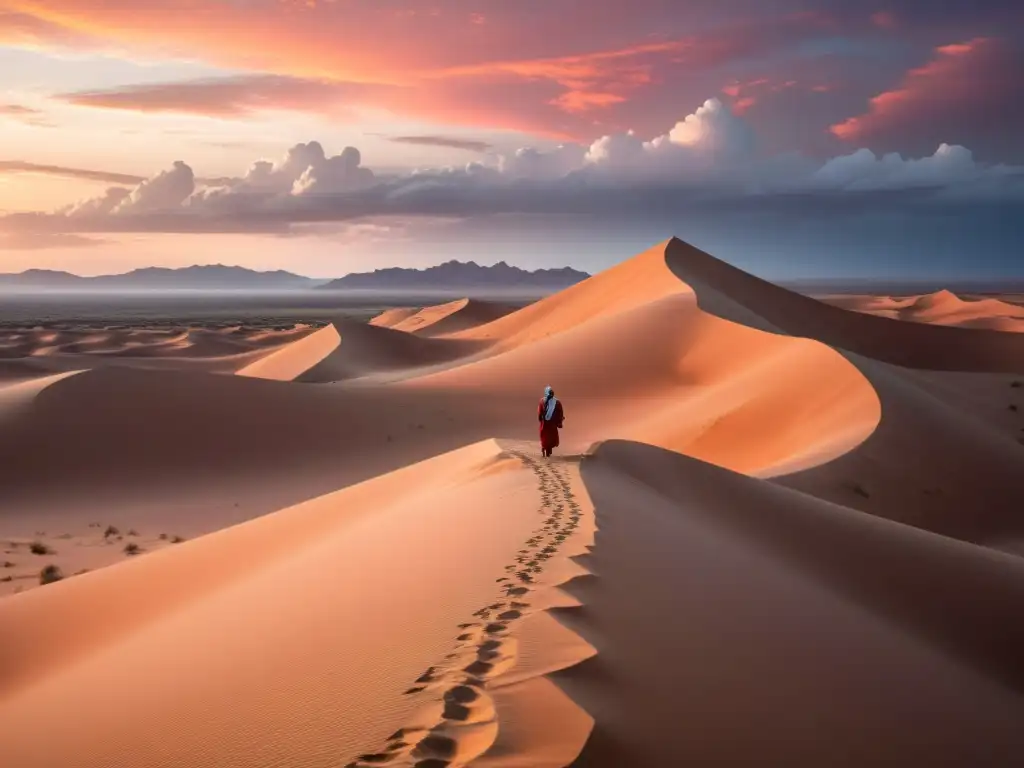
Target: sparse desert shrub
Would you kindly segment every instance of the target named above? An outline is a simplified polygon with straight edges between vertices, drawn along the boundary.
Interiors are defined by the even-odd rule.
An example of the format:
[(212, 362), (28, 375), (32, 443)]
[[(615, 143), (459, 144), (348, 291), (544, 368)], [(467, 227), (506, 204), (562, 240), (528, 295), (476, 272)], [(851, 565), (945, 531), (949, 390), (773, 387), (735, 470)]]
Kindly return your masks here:
[(142, 551), (138, 544), (134, 542), (130, 542), (125, 546), (123, 551), (127, 555), (131, 556), (139, 554)]
[(1, 578), (0, 577), (0, 582), (12, 582), (13, 580), (13, 576), (8, 575)]
[(127, 532), (128, 537), (129, 536), (137, 536), (139, 535), (137, 531), (133, 529), (129, 529)]
[(852, 484), (851, 490), (856, 494), (866, 499), (870, 498), (870, 494), (864, 487), (864, 486), (858, 483)]
[(61, 570), (56, 564), (49, 564), (42, 569), (39, 577), (41, 585), (49, 584), (60, 580), (64, 578)]
[(181, 543), (185, 541), (183, 537), (176, 535), (171, 538), (171, 543)]
[(14, 563), (10, 561), (4, 561), (3, 563), (3, 567), (6, 568), (11, 568), (15, 566), (15, 563)]
[(104, 533), (104, 538), (110, 538), (116, 536), (118, 536), (120, 532), (118, 528), (110, 524), (106, 529)]
[(51, 553), (50, 548), (45, 544), (39, 541), (33, 541), (30, 545), (30, 553), (37, 555), (46, 555)]
[(167, 533), (160, 533), (158, 538), (161, 540), (166, 540), (169, 538)]

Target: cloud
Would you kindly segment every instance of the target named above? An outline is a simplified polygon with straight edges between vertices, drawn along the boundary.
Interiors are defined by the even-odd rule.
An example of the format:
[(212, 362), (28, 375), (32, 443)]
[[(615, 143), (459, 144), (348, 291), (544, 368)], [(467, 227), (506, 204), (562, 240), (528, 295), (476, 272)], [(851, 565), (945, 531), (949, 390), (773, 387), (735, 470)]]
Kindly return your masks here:
[[(59, 212), (69, 218), (87, 220), (107, 216), (117, 210), (131, 194), (129, 190), (122, 187), (113, 187), (107, 189), (102, 195), (84, 200), (63, 209)], [(145, 179), (140, 185), (146, 183)]]
[(112, 209), (110, 213), (119, 215), (145, 213), (174, 209), (189, 199), (196, 189), (196, 181), (192, 169), (182, 161), (175, 161), (170, 169), (162, 172), (138, 185)]
[(237, 117), (268, 109), (281, 110), (316, 111), (337, 116), (349, 108), (351, 101), (365, 95), (375, 87), (362, 84), (305, 79), (276, 75), (242, 75), (230, 77), (126, 86), (112, 89), (59, 94), (53, 98), (79, 106), (147, 112), (175, 112), (217, 117)]
[(1024, 52), (1003, 40), (981, 37), (935, 48), (929, 62), (906, 73), (901, 85), (872, 97), (867, 112), (832, 125), (829, 131), (843, 141), (887, 147), (908, 147), (934, 146), (938, 140), (982, 145), (1005, 155), (1017, 148), (1017, 156), (1021, 155), (1019, 138), (1024, 132), (1024, 79), (1018, 74), (1024, 70)]
[(96, 246), (102, 243), (100, 239), (84, 237), (77, 234), (24, 231), (7, 234), (0, 234), (0, 250), (41, 250), (55, 248), (76, 248)]
[(860, 149), (851, 154), (830, 159), (812, 174), (812, 185), (825, 189), (838, 189), (859, 191), (925, 187), (948, 187), (952, 185), (975, 183), (987, 180), (1022, 179), (1023, 169), (1016, 169), (1006, 166), (982, 166), (975, 162), (971, 151), (961, 146), (943, 143), (931, 156), (914, 159), (905, 159), (895, 152), (880, 157), (866, 149)]
[(30, 173), (57, 176), (117, 184), (136, 185), (144, 181), (144, 177), (134, 175), (95, 170), (84, 169), (11, 160), (0, 160), (0, 174), (7, 173)]
[(137, 85), (59, 94), (65, 102), (95, 108), (195, 114), (237, 119), (258, 111), (280, 109), (336, 114), (364, 106), (434, 123), (505, 129), (562, 139), (589, 140), (603, 132), (631, 127), (646, 132), (656, 129), (665, 116), (655, 107), (637, 109), (637, 99), (650, 103), (707, 93), (737, 61), (751, 66), (780, 55), (795, 44), (824, 34), (823, 14), (782, 12), (760, 17), (751, 13), (757, 4), (743, 0), (742, 13), (705, 13), (705, 0), (682, 9), (664, 0), (641, 0), (639, 9), (628, 10), (609, 0), (597, 0), (602, 25), (580, 25), (574, 14), (512, 2), (488, 11), (486, 25), (467, 24), (463, 0), (443, 0), (428, 12), (373, 3), (318, 3), (314, 9), (273, 2), (228, 3), (197, 0), (196, 13), (184, 14), (172, 0), (148, 0), (144, 15), (128, 0), (47, 0), (44, 13), (37, 3), (13, 1), (45, 26), (105, 36), (111, 45), (135, 46), (142, 55), (196, 59), (253, 73), (222, 78)]
[(498, 172), (504, 176), (512, 179), (551, 180), (561, 178), (580, 168), (586, 156), (587, 151), (585, 147), (575, 144), (563, 144), (550, 151), (542, 151), (535, 148), (520, 148), (512, 155), (500, 157), (498, 161)]
[(374, 174), (370, 169), (361, 167), (361, 153), (354, 147), (346, 147), (340, 154), (309, 165), (293, 186), (292, 195), (334, 194), (368, 187), (374, 183)]
[(494, 148), (491, 144), (483, 141), (453, 137), (430, 135), (421, 135), (419, 136), (402, 136), (386, 137), (390, 142), (419, 146), (443, 147), (481, 153), (488, 152)]
[(4, 118), (35, 127), (53, 127), (54, 124), (46, 119), (44, 113), (40, 110), (17, 104), (0, 104), (0, 118)]
[(360, 151), (350, 146), (332, 157), (318, 141), (295, 145), (277, 162), (256, 161), (245, 175), (218, 186), (199, 188), (192, 169), (182, 161), (132, 189), (112, 188), (105, 194), (52, 214), (12, 214), (0, 221), (7, 231), (66, 233), (121, 231), (196, 232), (289, 232), (293, 227), (384, 217), (469, 217), (507, 213), (616, 215), (674, 211), (677, 216), (709, 204), (752, 206), (768, 211), (779, 200), (800, 196), (853, 212), (870, 198), (899, 194), (906, 200), (1024, 200), (1024, 167), (979, 163), (965, 147), (944, 143), (930, 155), (914, 159), (862, 149), (821, 162), (797, 153), (767, 154), (761, 150), (751, 125), (716, 99), (709, 99), (662, 134), (645, 139), (632, 132), (609, 134), (587, 145), (568, 143), (548, 151), (530, 148), (459, 167), (425, 169), (409, 174), (376, 175), (362, 165)]
[(41, 111), (16, 104), (7, 104), (5, 105), (0, 105), (0, 115), (13, 117), (17, 118), (40, 115)]
[(0, 43), (33, 49), (46, 47), (87, 49), (99, 47), (100, 43), (96, 38), (30, 13), (0, 9)]

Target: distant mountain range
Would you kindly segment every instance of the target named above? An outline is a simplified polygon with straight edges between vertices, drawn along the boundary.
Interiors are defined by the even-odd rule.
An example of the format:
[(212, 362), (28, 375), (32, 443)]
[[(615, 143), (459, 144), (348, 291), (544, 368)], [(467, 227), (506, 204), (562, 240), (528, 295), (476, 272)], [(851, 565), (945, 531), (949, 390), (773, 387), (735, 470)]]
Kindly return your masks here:
[(194, 266), (176, 269), (158, 268), (142, 268), (123, 274), (83, 277), (68, 272), (34, 269), (15, 274), (0, 274), (0, 289), (29, 290), (225, 290), (242, 289), (281, 290), (311, 288), (324, 282), (283, 271), (261, 272), (233, 266), (211, 265), (207, 266)]
[(332, 290), (421, 291), (442, 291), (452, 293), (477, 290), (508, 291), (556, 291), (587, 279), (589, 274), (569, 268), (526, 270), (501, 262), (489, 267), (470, 262), (450, 261), (441, 265), (422, 269), (388, 268), (366, 273), (354, 273), (333, 281), (318, 280), (283, 271), (260, 272), (240, 267), (218, 265), (196, 266), (175, 269), (161, 268), (141, 268), (122, 274), (85, 277), (62, 271), (31, 269), (20, 273), (0, 274), (0, 291), (40, 291), (58, 290), (81, 291), (180, 290), (290, 290), (316, 288)]
[(530, 271), (509, 265), (503, 261), (489, 267), (472, 262), (459, 262), (455, 260), (424, 269), (392, 268), (380, 269), (365, 273), (354, 273), (319, 286), (320, 290), (354, 290), (406, 291), (421, 290), (455, 292), (487, 289), (492, 290), (536, 290), (549, 291), (563, 289), (587, 279), (591, 275), (568, 267)]

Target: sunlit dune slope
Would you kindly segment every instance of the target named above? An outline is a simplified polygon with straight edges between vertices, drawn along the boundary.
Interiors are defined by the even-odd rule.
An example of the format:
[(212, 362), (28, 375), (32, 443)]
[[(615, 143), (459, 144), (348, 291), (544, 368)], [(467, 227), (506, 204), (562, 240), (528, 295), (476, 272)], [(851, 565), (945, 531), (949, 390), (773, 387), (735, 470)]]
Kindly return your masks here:
[(469, 341), (427, 338), (388, 328), (376, 326), (353, 320), (344, 319), (335, 321), (334, 325), (340, 337), (340, 343), (336, 349), (296, 378), (305, 382), (341, 381), (379, 374), (394, 374), (437, 365), (449, 364), (472, 355), (483, 348), (482, 344)]
[(824, 461), (849, 449), (871, 433), (879, 418), (878, 400), (866, 379), (844, 357), (818, 342), (765, 332), (710, 315), (700, 309), (701, 296), (672, 272), (664, 244), (571, 288), (486, 325), (452, 336), (457, 339), (488, 341), (501, 353), (408, 382), (411, 387), (496, 394), (535, 393), (550, 382), (566, 403), (574, 442), (585, 444), (613, 435), (651, 442), (745, 472), (770, 475)]
[(405, 319), (414, 315), (419, 310), (415, 307), (396, 307), (385, 310), (378, 315), (372, 318), (369, 322), (371, 325), (391, 328)]
[(336, 350), (341, 342), (341, 337), (334, 325), (327, 325), (312, 334), (272, 352), (266, 356), (239, 370), (236, 375), (242, 376), (287, 381), (295, 379), (323, 360)]
[(426, 307), (390, 325), (392, 329), (428, 336), (437, 336), (460, 332), (489, 322), (515, 311), (515, 307), (494, 302), (465, 298), (441, 305)]

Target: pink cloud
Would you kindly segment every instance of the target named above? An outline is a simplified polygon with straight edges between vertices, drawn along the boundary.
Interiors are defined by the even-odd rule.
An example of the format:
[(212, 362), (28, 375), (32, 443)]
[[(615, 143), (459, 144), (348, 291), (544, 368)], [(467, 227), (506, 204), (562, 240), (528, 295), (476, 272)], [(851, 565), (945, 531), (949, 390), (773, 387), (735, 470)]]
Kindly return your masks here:
[[(962, 142), (987, 131), (983, 123), (998, 124), (998, 131), (1012, 133), (1020, 128), (1024, 118), (1019, 107), (1020, 90), (1019, 77), (1015, 80), (1011, 73), (1020, 71), (1020, 55), (998, 39), (980, 37), (934, 48), (933, 58), (924, 65), (907, 72), (899, 86), (870, 98), (867, 112), (832, 125), (829, 132), (844, 141), (862, 143), (898, 143), (915, 139), (931, 141), (940, 134), (951, 141)], [(1008, 92), (1008, 87), (1018, 89), (1015, 93)]]
[(734, 114), (741, 115), (748, 111), (753, 106), (758, 102), (755, 97), (741, 97), (736, 100), (733, 105)]

